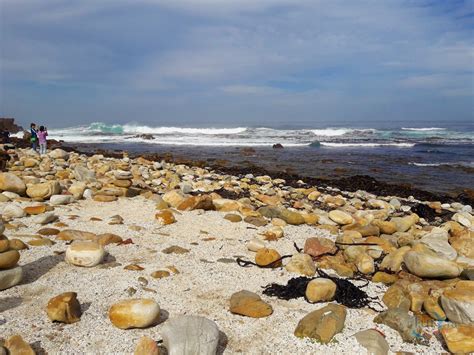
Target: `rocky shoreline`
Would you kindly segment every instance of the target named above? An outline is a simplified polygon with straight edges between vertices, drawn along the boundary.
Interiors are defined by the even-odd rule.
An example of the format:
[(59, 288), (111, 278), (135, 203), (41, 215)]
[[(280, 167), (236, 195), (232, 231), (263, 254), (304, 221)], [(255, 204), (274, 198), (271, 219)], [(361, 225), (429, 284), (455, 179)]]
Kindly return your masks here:
[(251, 171), (221, 166), (206, 168), (204, 164), (154, 155), (132, 155), (110, 152), (86, 154), (58, 147), (42, 157), (28, 149), (9, 151), (8, 171), (0, 174), (0, 210), (2, 214), (0, 252), (0, 353), (80, 353), (191, 354), (240, 353), (261, 354), (280, 353), (383, 354), (400, 352), (431, 353), (468, 353), (474, 351), (474, 223), (470, 194), (456, 198), (396, 187), (365, 177), (328, 182), (286, 174), (269, 175), (258, 168)]

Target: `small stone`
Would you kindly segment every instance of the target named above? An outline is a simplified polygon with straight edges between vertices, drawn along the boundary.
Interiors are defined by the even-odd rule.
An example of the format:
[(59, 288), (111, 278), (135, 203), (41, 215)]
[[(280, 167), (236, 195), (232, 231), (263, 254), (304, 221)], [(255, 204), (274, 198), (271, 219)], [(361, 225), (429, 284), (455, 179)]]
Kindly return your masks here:
[(14, 267), (17, 263), (20, 258), (20, 253), (16, 250), (9, 250), (0, 254), (0, 269), (9, 269)]
[(23, 250), (28, 249), (28, 247), (23, 241), (19, 239), (13, 238), (8, 241), (8, 245), (10, 249), (19, 250)]
[(5, 206), (5, 207), (2, 212), (2, 216), (5, 218), (10, 218), (8, 219), (17, 218), (21, 218), (26, 216), (26, 212), (18, 205), (16, 204), (10, 203)]
[(33, 218), (33, 222), (37, 224), (43, 225), (54, 222), (55, 221), (58, 219), (58, 216), (53, 213), (55, 212), (49, 212), (47, 213), (41, 214), (36, 216)]
[(312, 303), (321, 302), (331, 301), (334, 297), (336, 292), (337, 286), (332, 280), (323, 278), (317, 278), (312, 280), (308, 283), (306, 288), (305, 295), (307, 300)]
[(39, 199), (47, 199), (54, 195), (59, 194), (61, 190), (61, 187), (58, 181), (48, 181), (48, 182), (30, 185), (28, 187), (26, 191), (27, 195), (32, 198)]
[(387, 306), (388, 309), (399, 309), (407, 311), (411, 308), (410, 307), (411, 303), (405, 290), (399, 285), (396, 284), (389, 287), (385, 293), (382, 299), (383, 303)]
[(282, 219), (287, 223), (293, 225), (297, 225), (304, 224), (305, 220), (303, 216), (298, 212), (291, 211), (286, 209), (283, 209), (278, 217)]
[(60, 230), (59, 230), (55, 228), (43, 228), (39, 230), (38, 229), (37, 233), (44, 236), (50, 236), (59, 234)]
[(341, 332), (344, 326), (347, 311), (344, 306), (333, 304), (328, 304), (328, 305), (310, 313), (300, 320), (294, 332), (295, 336), (302, 338), (307, 337), (315, 339), (324, 344), (329, 343), (336, 333)]
[(216, 355), (219, 338), (219, 330), (216, 324), (212, 321), (203, 317), (195, 316), (180, 316), (170, 319), (166, 322), (161, 331), (164, 345), (167, 349), (169, 355), (188, 354), (211, 355)]
[(37, 247), (42, 246), (51, 246), (55, 244), (52, 240), (45, 238), (38, 238), (40, 239), (35, 239), (28, 241), (28, 245)]
[(293, 255), (290, 260), (285, 266), (285, 268), (287, 271), (307, 276), (313, 276), (316, 272), (316, 266), (310, 255), (306, 254), (299, 253)]
[(69, 187), (68, 192), (71, 193), (74, 198), (78, 200), (82, 198), (85, 190), (86, 190), (87, 186), (86, 183), (78, 181), (79, 182), (75, 182)]
[(283, 229), (280, 227), (276, 226), (272, 226), (272, 227), (264, 232), (263, 235), (266, 241), (267, 240), (272, 241), (277, 240), (283, 237), (284, 233)]
[(105, 255), (105, 251), (103, 247), (97, 243), (92, 241), (78, 241), (73, 242), (66, 250), (65, 260), (69, 263), (78, 266), (88, 267), (92, 267), (97, 265), (101, 263)]
[(103, 246), (110, 244), (123, 242), (122, 241), (124, 240), (121, 237), (115, 234), (111, 233), (104, 233), (97, 235), (96, 242)]
[(97, 194), (99, 195), (94, 195), (93, 200), (97, 202), (113, 202), (117, 200), (118, 199), (117, 196), (113, 196), (109, 195)]
[(281, 256), (275, 249), (263, 248), (257, 251), (255, 258), (255, 262), (260, 266), (266, 266), (272, 264), (271, 267), (273, 268), (280, 267), (282, 264), (281, 260), (278, 260), (282, 257)]
[(441, 307), (439, 301), (439, 297), (431, 296), (429, 296), (429, 297), (425, 299), (423, 303), (423, 307), (425, 311), (429, 316), (435, 320), (439, 321), (443, 321), (446, 320), (446, 315), (442, 308)]
[(268, 223), (266, 219), (263, 217), (248, 216), (244, 218), (244, 222), (251, 224), (257, 227), (261, 227), (266, 225)]
[(398, 277), (397, 276), (393, 274), (389, 274), (384, 272), (380, 272), (375, 273), (372, 278), (372, 282), (379, 283), (383, 283), (387, 285), (390, 285), (394, 283), (398, 280)]
[(356, 266), (359, 272), (360, 272), (364, 274), (373, 274), (375, 271), (375, 266), (374, 261), (370, 256), (365, 253), (363, 253), (357, 258), (356, 262)]
[(265, 244), (262, 240), (255, 238), (247, 242), (247, 249), (251, 251), (256, 252), (261, 249), (264, 248), (265, 248)]
[(74, 197), (71, 195), (52, 195), (49, 200), (51, 205), (65, 205), (74, 202)]
[(84, 231), (70, 229), (66, 229), (57, 234), (56, 240), (61, 240), (66, 241), (81, 240), (96, 240), (97, 236), (93, 233)]
[(35, 355), (35, 352), (28, 343), (24, 341), (22, 337), (19, 335), (14, 335), (9, 338), (5, 341), (4, 345), (7, 349), (10, 355)]
[(109, 218), (108, 223), (110, 225), (119, 225), (123, 224), (124, 220), (120, 215), (114, 215)]
[(140, 271), (144, 270), (144, 268), (137, 264), (129, 264), (124, 267), (125, 270), (134, 271)]
[(223, 218), (229, 221), (234, 223), (243, 221), (242, 220), (242, 217), (240, 215), (234, 214), (226, 214)]
[(371, 355), (384, 355), (388, 354), (389, 350), (390, 350), (389, 345), (384, 336), (378, 331), (374, 329), (367, 329), (359, 332), (354, 335), (358, 343), (367, 349), (367, 353)]
[(184, 254), (189, 252), (189, 249), (186, 249), (179, 246), (170, 246), (170, 247), (163, 249), (162, 252), (166, 254)]
[(135, 355), (160, 355), (160, 351), (158, 346), (156, 342), (152, 339), (146, 336), (142, 336), (139, 340), (135, 349), (134, 354)]
[(237, 314), (254, 318), (259, 318), (266, 317), (272, 314), (273, 310), (271, 306), (265, 302), (256, 294), (249, 291), (243, 290), (233, 294), (230, 299), (230, 312)]
[(403, 217), (396, 217), (391, 219), (391, 222), (395, 223), (398, 232), (405, 232), (407, 231), (420, 220), (417, 214), (411, 214), (411, 215)]
[(339, 224), (339, 225), (343, 225), (352, 224), (354, 221), (353, 217), (349, 214), (343, 211), (339, 210), (331, 210), (328, 215), (331, 220)]
[(79, 321), (82, 313), (80, 304), (77, 299), (77, 293), (73, 292), (67, 292), (59, 295), (49, 300), (46, 308), (47, 314), (50, 320), (69, 324)]
[(167, 277), (171, 276), (171, 273), (169, 271), (163, 270), (160, 270), (152, 272), (150, 276), (156, 279), (166, 278)]
[(22, 279), (23, 275), (23, 271), (21, 267), (19, 266), (13, 268), (5, 270), (0, 270), (0, 291), (14, 286), (20, 283)]
[(24, 211), (29, 215), (37, 215), (46, 212), (46, 205), (38, 205), (34, 206), (28, 206), (24, 208)]
[(176, 222), (176, 220), (173, 214), (170, 210), (162, 210), (155, 214), (155, 218), (159, 221), (159, 223), (163, 225), (167, 225), (172, 224)]
[(124, 300), (117, 303), (113, 304), (109, 310), (109, 318), (113, 325), (121, 329), (138, 328), (145, 328), (154, 324), (159, 320), (160, 312), (160, 308), (156, 301), (149, 299), (132, 299), (128, 300)]
[(441, 333), (448, 348), (451, 353), (458, 354), (466, 354), (474, 352), (474, 325), (458, 325), (454, 327), (450, 325), (446, 325), (441, 328)]
[(404, 259), (405, 264), (410, 272), (416, 276), (428, 278), (454, 278), (459, 276), (462, 272), (462, 268), (452, 261), (447, 260), (437, 256), (415, 251), (410, 251), (405, 254)]

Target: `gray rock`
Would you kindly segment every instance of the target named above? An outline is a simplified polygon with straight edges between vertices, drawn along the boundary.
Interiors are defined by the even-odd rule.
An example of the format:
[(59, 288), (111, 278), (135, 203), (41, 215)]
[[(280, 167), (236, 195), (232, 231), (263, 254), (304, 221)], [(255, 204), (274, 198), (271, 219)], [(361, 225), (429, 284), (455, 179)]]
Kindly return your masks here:
[(448, 241), (449, 235), (447, 231), (439, 227), (435, 227), (432, 231), (421, 238), (420, 242), (426, 245), (432, 250), (439, 256), (443, 258), (448, 260), (452, 260), (456, 259), (457, 255), (457, 251), (450, 245)]
[(459, 276), (463, 269), (459, 265), (452, 261), (447, 260), (435, 255), (432, 255), (415, 251), (409, 251), (404, 256), (404, 262), (410, 272), (418, 277), (429, 278), (454, 278)]
[(92, 182), (96, 181), (96, 179), (95, 172), (86, 168), (86, 167), (79, 165), (75, 167), (74, 171), (74, 175), (76, 179), (76, 180), (86, 182)]
[(389, 345), (385, 338), (381, 333), (374, 329), (367, 329), (359, 332), (354, 335), (359, 344), (366, 348), (368, 355), (384, 355), (388, 354), (389, 349)]
[(0, 270), (0, 290), (4, 290), (8, 288), (12, 287), (20, 283), (22, 279), (23, 275), (23, 272), (22, 267), (18, 266), (11, 269), (4, 270)]
[(179, 316), (179, 317), (168, 320), (163, 327), (162, 332), (163, 344), (167, 349), (169, 355), (189, 355), (193, 354), (208, 355), (212, 355), (216, 354), (219, 338), (219, 330), (216, 324), (212, 321), (203, 317), (197, 316)]
[(421, 328), (417, 324), (415, 317), (408, 314), (406, 310), (402, 310), (397, 308), (393, 308), (381, 313), (373, 319), (375, 323), (384, 324), (397, 331), (400, 335), (404, 341), (411, 343), (420, 343), (423, 341)]

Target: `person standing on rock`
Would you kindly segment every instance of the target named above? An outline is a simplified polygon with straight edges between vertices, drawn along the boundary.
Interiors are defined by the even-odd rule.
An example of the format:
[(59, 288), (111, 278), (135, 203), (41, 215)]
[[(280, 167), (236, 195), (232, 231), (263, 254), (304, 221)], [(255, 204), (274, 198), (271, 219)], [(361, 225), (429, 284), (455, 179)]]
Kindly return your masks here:
[(38, 138), (36, 129), (36, 125), (35, 123), (31, 123), (30, 128), (30, 135), (31, 133), (30, 139), (32, 147), (32, 148), (35, 152), (37, 150)]
[(40, 126), (38, 133), (37, 131), (37, 136), (39, 141), (40, 155), (44, 155), (46, 154), (47, 146), (47, 141), (46, 136), (47, 138), (48, 134), (46, 127), (42, 126)]

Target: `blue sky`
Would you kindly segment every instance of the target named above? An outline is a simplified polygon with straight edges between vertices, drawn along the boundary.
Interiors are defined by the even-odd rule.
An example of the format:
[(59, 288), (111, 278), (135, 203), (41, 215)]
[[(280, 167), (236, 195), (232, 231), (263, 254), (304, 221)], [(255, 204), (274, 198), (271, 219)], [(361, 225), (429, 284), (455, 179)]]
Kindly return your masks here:
[(120, 123), (137, 122), (153, 125), (209, 125), (278, 124), (291, 123), (307, 125), (336, 122), (389, 121), (474, 120), (474, 1), (350, 0), (95, 0), (69, 1), (46, 0), (0, 0), (0, 115), (17, 117), (22, 123), (36, 121), (58, 126), (78, 125), (96, 121)]

